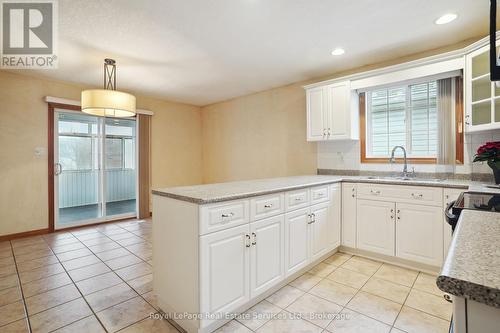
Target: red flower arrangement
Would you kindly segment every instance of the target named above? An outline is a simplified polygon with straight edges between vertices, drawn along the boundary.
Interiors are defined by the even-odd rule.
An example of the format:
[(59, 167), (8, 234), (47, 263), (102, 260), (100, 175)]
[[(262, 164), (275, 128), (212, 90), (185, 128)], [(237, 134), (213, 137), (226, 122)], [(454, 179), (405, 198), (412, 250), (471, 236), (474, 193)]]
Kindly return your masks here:
[(490, 162), (499, 162), (500, 160), (500, 142), (487, 142), (485, 145), (481, 146), (477, 149), (477, 153), (474, 157), (474, 158), (473, 162), (486, 161), (487, 161), (489, 165)]

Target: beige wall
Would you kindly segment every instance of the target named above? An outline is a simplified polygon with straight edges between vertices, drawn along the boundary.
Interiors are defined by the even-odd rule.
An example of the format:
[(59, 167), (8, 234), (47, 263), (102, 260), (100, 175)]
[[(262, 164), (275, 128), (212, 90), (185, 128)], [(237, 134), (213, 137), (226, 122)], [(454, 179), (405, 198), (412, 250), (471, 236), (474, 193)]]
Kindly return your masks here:
[(317, 165), (316, 143), (306, 143), (306, 103), (303, 85), (405, 62), (461, 48), (472, 43), (476, 38), (453, 45), (377, 64), (365, 66), (323, 77), (265, 91), (202, 107), (203, 139), (203, 179), (205, 183), (220, 182), (244, 179), (273, 177), (316, 173)]
[(274, 177), (316, 173), (316, 144), (306, 142), (306, 133), (305, 96), (303, 89), (300, 85), (291, 85), (243, 97), (202, 108), (203, 140), (203, 160), (204, 182), (208, 183), (257, 178)]
[[(35, 157), (35, 147), (47, 148), (47, 104), (43, 101), (46, 95), (78, 100), (83, 87), (69, 84), (0, 71), (0, 235), (9, 234), (47, 228), (48, 221), (47, 156)], [(200, 109), (197, 107), (138, 96), (138, 107), (156, 112), (152, 119), (152, 187), (193, 184), (202, 182), (201, 157), (201, 122)]]

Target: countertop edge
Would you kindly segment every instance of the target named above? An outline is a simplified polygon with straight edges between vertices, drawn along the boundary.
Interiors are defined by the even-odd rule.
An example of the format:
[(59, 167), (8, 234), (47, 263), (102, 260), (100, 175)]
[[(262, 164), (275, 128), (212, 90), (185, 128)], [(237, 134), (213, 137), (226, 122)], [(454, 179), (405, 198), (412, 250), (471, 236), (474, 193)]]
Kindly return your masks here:
[(464, 280), (453, 278), (445, 275), (441, 275), (437, 277), (436, 283), (440, 290), (452, 294), (452, 295), (465, 298), (494, 307), (500, 308), (500, 290), (493, 288), (481, 285)]
[(398, 185), (417, 186), (434, 187), (447, 188), (468, 189), (469, 185), (463, 184), (455, 184), (435, 181), (437, 182), (394, 180), (369, 179), (365, 178), (356, 179), (351, 176), (345, 177), (340, 176), (338, 179), (326, 180), (295, 185), (279, 187), (271, 190), (265, 190), (253, 192), (242, 193), (209, 199), (198, 198), (176, 194), (160, 189), (153, 189), (152, 194), (202, 205), (221, 202), (241, 199), (287, 191), (291, 191), (304, 188), (329, 184), (346, 182), (349, 183), (366, 183), (386, 185)]

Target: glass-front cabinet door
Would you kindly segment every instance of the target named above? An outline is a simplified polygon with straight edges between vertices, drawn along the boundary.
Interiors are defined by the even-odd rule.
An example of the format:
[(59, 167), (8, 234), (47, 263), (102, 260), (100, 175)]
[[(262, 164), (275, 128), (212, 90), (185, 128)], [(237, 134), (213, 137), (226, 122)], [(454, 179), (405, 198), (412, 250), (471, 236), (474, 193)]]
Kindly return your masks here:
[(466, 56), (465, 94), (466, 117), (465, 115), (466, 130), (470, 132), (495, 129), (500, 127), (500, 88), (496, 87), (495, 83), (490, 81), (489, 58), (489, 46), (486, 46), (472, 52)]

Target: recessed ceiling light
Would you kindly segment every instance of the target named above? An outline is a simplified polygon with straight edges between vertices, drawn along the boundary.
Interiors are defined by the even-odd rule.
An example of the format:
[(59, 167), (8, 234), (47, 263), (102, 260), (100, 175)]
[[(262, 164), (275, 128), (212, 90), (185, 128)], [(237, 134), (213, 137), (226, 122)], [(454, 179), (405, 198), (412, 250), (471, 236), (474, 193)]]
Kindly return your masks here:
[(345, 50), (341, 48), (337, 48), (335, 49), (330, 53), (335, 56), (343, 55), (345, 52)]
[(435, 24), (440, 25), (446, 24), (451, 22), (457, 18), (458, 16), (457, 14), (451, 13), (447, 13), (449, 14), (445, 14), (437, 19), (435, 22)]

